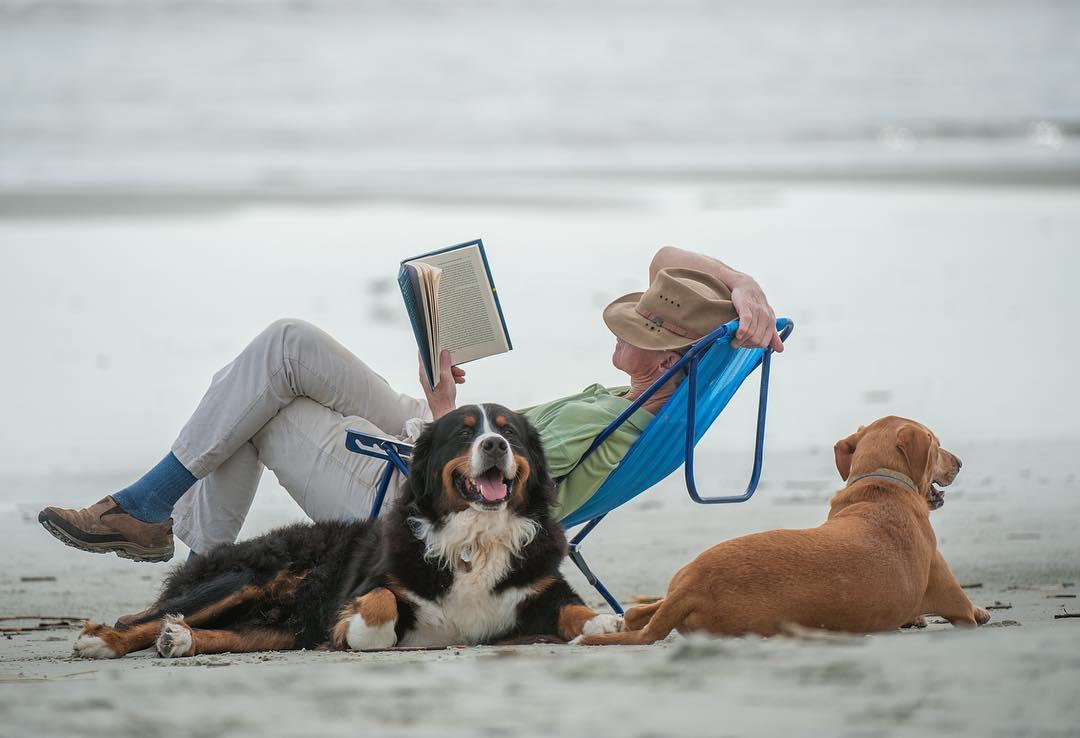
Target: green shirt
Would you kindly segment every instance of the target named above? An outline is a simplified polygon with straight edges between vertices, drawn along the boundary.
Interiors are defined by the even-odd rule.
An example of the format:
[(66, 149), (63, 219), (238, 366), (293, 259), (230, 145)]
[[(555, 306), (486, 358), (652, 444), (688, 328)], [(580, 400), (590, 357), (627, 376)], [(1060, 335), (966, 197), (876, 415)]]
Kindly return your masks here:
[[(519, 411), (539, 430), (552, 476), (558, 478), (574, 467), (598, 434), (632, 403), (621, 396), (628, 387), (606, 388), (599, 384), (592, 384), (580, 393)], [(557, 518), (565, 517), (587, 501), (619, 462), (654, 416), (647, 410), (639, 408), (559, 486), (555, 513)]]

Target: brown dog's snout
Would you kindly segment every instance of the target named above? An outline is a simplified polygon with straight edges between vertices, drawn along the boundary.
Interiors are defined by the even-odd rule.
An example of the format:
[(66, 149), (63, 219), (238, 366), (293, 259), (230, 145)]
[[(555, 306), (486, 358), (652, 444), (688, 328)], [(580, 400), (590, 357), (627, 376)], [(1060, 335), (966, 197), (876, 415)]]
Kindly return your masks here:
[(956, 470), (959, 471), (963, 464), (961, 459), (955, 454), (945, 449), (940, 449), (940, 452), (945, 455), (949, 459), (951, 459), (954, 465)]
[(959, 473), (962, 466), (962, 461), (958, 456), (943, 448), (939, 448), (938, 455), (938, 461), (934, 466), (932, 480), (936, 485), (945, 486), (951, 484), (955, 479)]

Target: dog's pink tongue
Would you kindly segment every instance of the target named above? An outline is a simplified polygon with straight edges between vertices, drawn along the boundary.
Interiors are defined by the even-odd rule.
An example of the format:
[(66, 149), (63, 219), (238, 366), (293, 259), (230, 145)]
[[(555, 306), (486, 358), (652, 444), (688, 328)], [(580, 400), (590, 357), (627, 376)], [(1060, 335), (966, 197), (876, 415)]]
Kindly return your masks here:
[(501, 471), (497, 468), (493, 468), (478, 478), (477, 477), (476, 482), (484, 499), (491, 502), (499, 501), (505, 498), (507, 493), (507, 489), (503, 479)]

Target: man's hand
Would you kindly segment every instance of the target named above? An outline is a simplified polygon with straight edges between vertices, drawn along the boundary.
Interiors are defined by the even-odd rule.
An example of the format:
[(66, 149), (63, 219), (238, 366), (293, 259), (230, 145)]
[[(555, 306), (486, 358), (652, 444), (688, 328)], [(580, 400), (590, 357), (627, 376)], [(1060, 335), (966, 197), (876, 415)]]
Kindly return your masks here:
[(418, 354), (419, 366), (419, 381), (433, 415), (433, 419), (438, 419), (456, 408), (456, 385), (465, 383), (465, 371), (459, 367), (451, 366), (451, 356), (449, 351), (443, 350), (440, 355), (440, 364), (439, 379), (436, 389), (432, 389), (428, 384), (427, 377), (422, 358)]
[(746, 278), (739, 281), (732, 289), (732, 302), (737, 312), (739, 320), (739, 327), (732, 342), (734, 347), (770, 347), (777, 352), (784, 351), (784, 345), (776, 329), (776, 317), (761, 288), (753, 279)]

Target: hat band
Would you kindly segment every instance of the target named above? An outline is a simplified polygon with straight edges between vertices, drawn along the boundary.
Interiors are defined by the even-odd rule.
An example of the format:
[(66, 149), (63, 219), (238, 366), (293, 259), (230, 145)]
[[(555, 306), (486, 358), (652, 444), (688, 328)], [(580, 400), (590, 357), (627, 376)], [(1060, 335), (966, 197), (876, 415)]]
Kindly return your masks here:
[(696, 334), (678, 325), (665, 320), (664, 318), (645, 309), (639, 304), (635, 306), (635, 311), (657, 326), (677, 335), (694, 340), (702, 338), (704, 334)]

